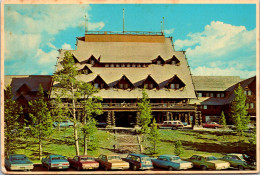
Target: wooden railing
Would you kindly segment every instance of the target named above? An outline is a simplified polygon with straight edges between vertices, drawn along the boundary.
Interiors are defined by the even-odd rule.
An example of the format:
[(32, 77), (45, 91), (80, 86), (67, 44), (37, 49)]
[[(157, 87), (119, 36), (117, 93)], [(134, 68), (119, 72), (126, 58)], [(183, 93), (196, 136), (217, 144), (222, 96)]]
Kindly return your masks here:
[[(153, 108), (171, 108), (175, 107), (182, 108), (193, 107), (194, 109), (195, 105), (191, 104), (187, 104), (183, 103), (185, 104), (173, 103), (150, 103), (152, 109)], [(138, 106), (138, 104), (136, 103), (102, 103), (103, 108), (112, 108), (116, 107), (127, 108), (137, 108)]]
[(105, 31), (86, 31), (85, 34), (121, 34), (136, 35), (163, 35), (163, 33), (161, 32), (156, 32), (140, 31), (127, 31), (121, 32)]

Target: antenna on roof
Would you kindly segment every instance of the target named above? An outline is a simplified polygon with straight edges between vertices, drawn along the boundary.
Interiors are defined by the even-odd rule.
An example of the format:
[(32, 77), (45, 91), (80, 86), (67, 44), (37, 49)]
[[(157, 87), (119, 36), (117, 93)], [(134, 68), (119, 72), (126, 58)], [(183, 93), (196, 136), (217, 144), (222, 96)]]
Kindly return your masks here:
[(164, 16), (163, 18), (163, 35), (164, 33)]
[(123, 34), (124, 32), (124, 7), (123, 9)]
[(87, 31), (87, 23), (86, 14), (85, 17), (85, 34)]

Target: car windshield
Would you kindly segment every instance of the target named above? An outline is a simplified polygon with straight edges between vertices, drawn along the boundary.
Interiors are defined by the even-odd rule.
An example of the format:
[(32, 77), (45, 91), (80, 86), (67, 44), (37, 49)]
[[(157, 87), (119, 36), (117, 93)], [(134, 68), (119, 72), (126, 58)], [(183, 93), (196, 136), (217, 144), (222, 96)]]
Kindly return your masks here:
[(28, 159), (24, 156), (14, 156), (16, 157), (11, 157), (11, 160), (24, 160)]
[(169, 160), (173, 161), (180, 160), (180, 158), (178, 157), (171, 157), (171, 159)]
[(212, 160), (217, 160), (217, 158), (213, 156), (209, 157), (208, 157), (205, 159), (209, 161)]
[(64, 157), (53, 157), (52, 160), (66, 160), (66, 158)]
[(94, 161), (94, 158), (92, 157), (85, 157), (81, 158), (81, 161)]
[(141, 160), (144, 161), (150, 161), (151, 160), (150, 157), (142, 157)]
[(108, 156), (108, 160), (121, 160), (120, 156)]

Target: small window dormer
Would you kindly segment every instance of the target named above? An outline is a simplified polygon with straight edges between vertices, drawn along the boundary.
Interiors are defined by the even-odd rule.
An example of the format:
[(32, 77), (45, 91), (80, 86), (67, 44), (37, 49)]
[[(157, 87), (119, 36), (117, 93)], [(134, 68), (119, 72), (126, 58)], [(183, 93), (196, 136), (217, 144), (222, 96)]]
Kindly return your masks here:
[(24, 84), (16, 91), (17, 95), (27, 95), (31, 90), (27, 84)]
[(107, 88), (108, 86), (106, 82), (99, 76), (101, 75), (97, 75), (97, 77), (91, 82), (94, 87), (97, 88), (104, 89), (102, 88)]
[(150, 89), (158, 88), (158, 83), (150, 76), (152, 75), (148, 75), (146, 79), (143, 81), (142, 85), (138, 86), (141, 88)]
[(80, 70), (78, 71), (82, 74), (87, 74), (85, 75), (92, 73), (92, 71), (86, 66), (85, 66)]
[(79, 61), (74, 55), (75, 54), (72, 54), (72, 58), (73, 58), (75, 64), (80, 62)]
[(165, 62), (162, 58), (161, 56), (158, 56), (156, 59), (152, 60), (152, 64), (163, 65)]
[(170, 79), (169, 80), (165, 87), (169, 89), (174, 89), (176, 90), (183, 89), (185, 85), (182, 81), (182, 79), (181, 81), (177, 75), (176, 75), (174, 76)]
[(97, 59), (92, 55), (91, 56), (88, 60), (87, 63), (93, 65), (91, 66), (95, 66), (99, 65), (99, 60)]
[(134, 86), (130, 80), (124, 75), (122, 77), (117, 83), (114, 87), (116, 88), (123, 89), (129, 89), (130, 87), (130, 89), (134, 88)]
[(173, 57), (165, 62), (167, 64), (175, 65), (179, 66), (180, 64), (180, 62), (178, 58), (174, 55)]

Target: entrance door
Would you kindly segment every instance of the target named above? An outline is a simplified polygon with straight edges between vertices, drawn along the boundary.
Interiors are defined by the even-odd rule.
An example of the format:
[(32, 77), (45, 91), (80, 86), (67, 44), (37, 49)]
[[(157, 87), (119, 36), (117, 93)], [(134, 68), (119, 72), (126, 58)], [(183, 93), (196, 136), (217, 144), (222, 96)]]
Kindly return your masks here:
[(135, 123), (135, 118), (136, 112), (115, 112), (116, 127), (133, 127)]

